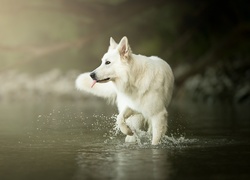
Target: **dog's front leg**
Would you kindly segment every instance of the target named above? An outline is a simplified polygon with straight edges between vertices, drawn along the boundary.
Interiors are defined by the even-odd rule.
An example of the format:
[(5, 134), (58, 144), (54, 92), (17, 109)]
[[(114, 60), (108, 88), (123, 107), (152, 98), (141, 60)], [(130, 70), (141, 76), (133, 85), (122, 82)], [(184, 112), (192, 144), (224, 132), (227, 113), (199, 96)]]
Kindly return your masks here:
[(127, 135), (125, 139), (125, 142), (132, 143), (138, 142), (137, 141), (139, 137), (138, 136), (138, 132), (140, 132), (140, 130), (145, 130), (145, 119), (142, 114), (138, 113), (135, 112), (135, 113), (126, 119), (126, 123), (130, 128), (132, 130), (134, 134), (133, 136)]
[(123, 111), (121, 111), (117, 117), (117, 124), (123, 134), (132, 136), (133, 134), (132, 130), (129, 127), (126, 123), (125, 120), (131, 116), (134, 112), (132, 109), (128, 108), (127, 108)]

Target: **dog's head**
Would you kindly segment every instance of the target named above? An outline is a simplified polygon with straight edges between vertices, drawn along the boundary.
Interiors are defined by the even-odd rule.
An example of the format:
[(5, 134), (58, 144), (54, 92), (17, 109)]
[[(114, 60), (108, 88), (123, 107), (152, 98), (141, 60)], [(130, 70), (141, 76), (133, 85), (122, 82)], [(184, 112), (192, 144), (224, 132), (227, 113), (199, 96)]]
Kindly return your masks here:
[(103, 56), (101, 65), (92, 72), (91, 71), (90, 75), (93, 80), (93, 83), (92, 88), (96, 82), (103, 83), (110, 81), (115, 81), (119, 78), (123, 77), (124, 73), (126, 73), (128, 69), (128, 64), (131, 58), (132, 53), (129, 45), (127, 37), (123, 37), (119, 43), (119, 44), (116, 43), (112, 37), (110, 39), (110, 45), (108, 51)]

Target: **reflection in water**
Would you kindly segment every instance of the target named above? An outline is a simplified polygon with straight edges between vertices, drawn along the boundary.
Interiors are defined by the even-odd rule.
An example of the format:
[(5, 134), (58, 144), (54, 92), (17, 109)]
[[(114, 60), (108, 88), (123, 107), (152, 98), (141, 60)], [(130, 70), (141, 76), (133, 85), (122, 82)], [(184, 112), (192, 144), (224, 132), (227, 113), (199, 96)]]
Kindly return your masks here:
[(210, 107), (202, 105), (186, 104), (172, 104), (170, 111), (169, 131), (167, 135), (159, 146), (151, 146), (149, 138), (139, 133), (141, 144), (130, 144), (124, 143), (124, 137), (121, 133), (115, 134), (114, 126), (116, 109), (112, 106), (107, 106), (104, 101), (89, 98), (82, 101), (69, 101), (45, 99), (43, 103), (37, 102), (10, 102), (4, 101), (0, 103), (0, 179), (34, 179), (38, 180), (51, 179), (55, 180), (82, 179), (200, 179), (217, 179), (249, 179), (250, 143), (249, 138), (250, 132), (249, 111), (247, 107), (217, 106)]
[(171, 173), (171, 164), (167, 158), (168, 152), (163, 149), (146, 148), (134, 147), (136, 146), (124, 148), (120, 146), (114, 147), (110, 146), (106, 146), (103, 150), (102, 147), (86, 147), (78, 154), (77, 160), (79, 168), (77, 172), (76, 179), (83, 179), (83, 177), (93, 178), (116, 179), (164, 179), (168, 177), (169, 173)]

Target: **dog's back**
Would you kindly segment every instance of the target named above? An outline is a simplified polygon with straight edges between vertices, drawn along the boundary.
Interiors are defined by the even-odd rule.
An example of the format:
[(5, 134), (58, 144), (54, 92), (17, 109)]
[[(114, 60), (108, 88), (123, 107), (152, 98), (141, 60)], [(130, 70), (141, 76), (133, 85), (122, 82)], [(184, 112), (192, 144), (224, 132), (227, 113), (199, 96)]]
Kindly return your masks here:
[(158, 70), (161, 71), (163, 80), (162, 80), (163, 92), (163, 96), (165, 99), (165, 104), (167, 108), (170, 103), (172, 96), (174, 85), (174, 76), (171, 68), (168, 63), (158, 57), (154, 56), (152, 56), (149, 58), (155, 61), (156, 61), (160, 62), (158, 63), (157, 64), (159, 68)]
[(138, 71), (141, 73), (139, 74), (129, 74), (132, 76), (136, 76), (134, 77), (141, 80), (136, 82), (140, 84), (141, 87), (138, 88), (143, 88), (148, 91), (157, 91), (157, 95), (159, 95), (163, 97), (159, 97), (164, 101), (164, 103), (167, 108), (169, 104), (170, 103), (174, 86), (174, 76), (172, 70), (167, 62), (156, 56), (147, 57), (142, 55), (133, 55), (134, 61), (138, 63), (136, 66), (140, 67), (144, 69), (143, 71)]

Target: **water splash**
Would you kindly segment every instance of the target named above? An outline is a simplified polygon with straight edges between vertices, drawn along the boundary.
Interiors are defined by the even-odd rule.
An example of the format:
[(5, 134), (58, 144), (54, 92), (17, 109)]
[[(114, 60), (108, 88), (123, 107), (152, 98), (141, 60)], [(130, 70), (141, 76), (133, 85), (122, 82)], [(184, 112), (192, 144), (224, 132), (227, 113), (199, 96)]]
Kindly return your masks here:
[(132, 129), (134, 127), (130, 127), (134, 134), (136, 141), (135, 143), (126, 143), (125, 140), (125, 136), (120, 131), (117, 125), (113, 125), (113, 128), (110, 129), (108, 133), (106, 133), (103, 137), (108, 138), (104, 140), (104, 143), (111, 144), (119, 142), (118, 146), (131, 147), (137, 146), (139, 148), (164, 148), (169, 147), (174, 148), (172, 147), (178, 148), (182, 148), (194, 143), (198, 141), (197, 139), (191, 139), (187, 138), (183, 135), (179, 134), (178, 136), (171, 134), (170, 136), (166, 135), (162, 138), (160, 144), (157, 146), (152, 146), (151, 143), (152, 139), (152, 135), (145, 131)]
[(109, 116), (102, 114), (94, 114), (90, 117), (84, 116), (84, 113), (73, 113), (70, 109), (66, 108), (65, 109), (55, 110), (44, 115), (38, 115), (37, 121), (35, 123), (37, 128), (37, 132), (45, 133), (58, 131), (69, 134), (75, 134), (75, 138), (79, 139), (79, 143), (86, 134), (93, 137), (97, 142), (102, 142), (107, 145), (113, 145), (121, 147), (132, 148), (181, 148), (186, 147), (193, 144), (198, 140), (194, 139), (190, 139), (181, 134), (175, 135), (165, 135), (161, 140), (160, 144), (156, 146), (151, 146), (152, 135), (145, 131), (133, 129), (135, 128), (131, 128), (134, 134), (136, 141), (135, 143), (125, 143), (125, 135), (121, 133), (116, 123), (116, 114)]

